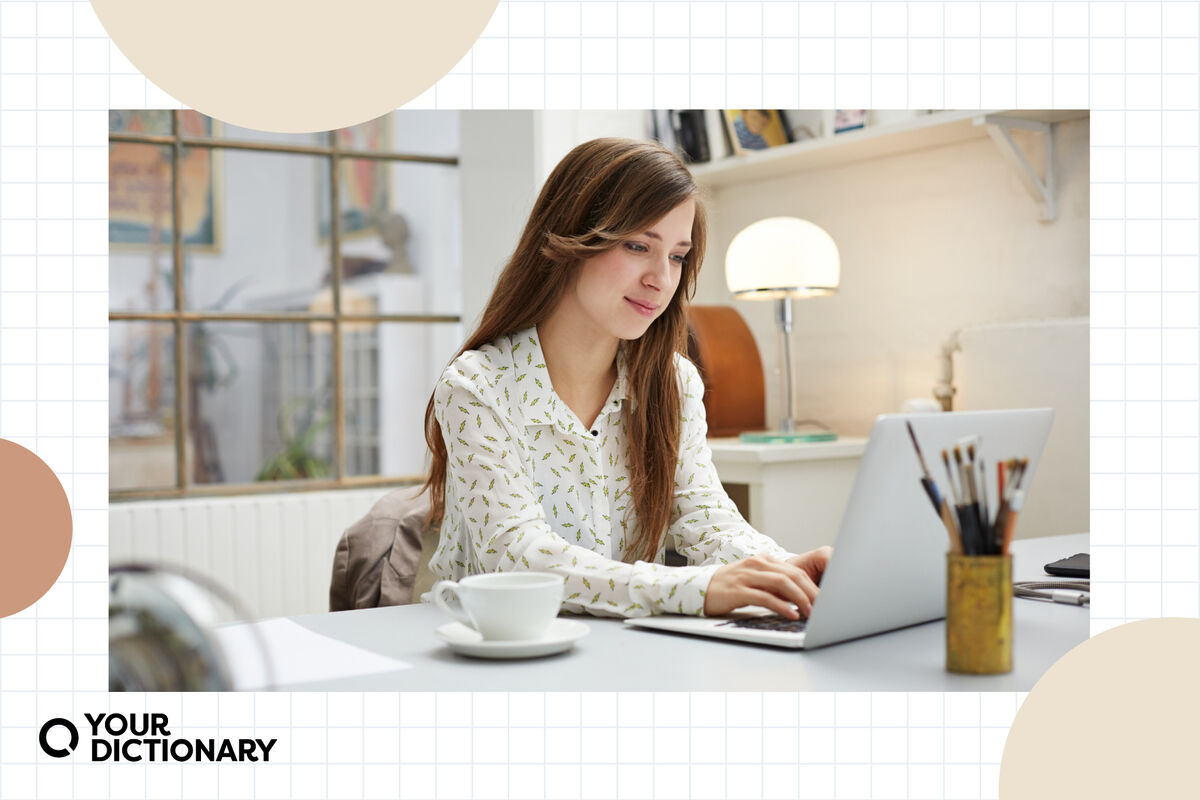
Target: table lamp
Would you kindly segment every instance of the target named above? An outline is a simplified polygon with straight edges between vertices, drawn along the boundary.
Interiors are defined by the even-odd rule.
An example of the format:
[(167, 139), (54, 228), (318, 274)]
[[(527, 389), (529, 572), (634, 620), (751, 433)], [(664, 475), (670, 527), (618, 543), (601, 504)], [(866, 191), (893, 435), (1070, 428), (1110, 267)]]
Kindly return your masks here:
[(813, 223), (793, 217), (772, 217), (752, 223), (735, 236), (728, 249), (726, 257), (726, 279), (729, 290), (736, 299), (776, 301), (776, 318), (781, 335), (785, 369), (784, 392), (785, 398), (784, 413), (779, 432), (741, 434), (742, 441), (764, 442), (785, 441), (820, 441), (836, 439), (836, 434), (825, 426), (810, 421), (818, 430), (798, 432), (792, 416), (792, 365), (790, 351), (790, 337), (792, 326), (792, 298), (809, 298), (834, 294), (839, 284), (840, 260), (836, 245), (828, 233)]

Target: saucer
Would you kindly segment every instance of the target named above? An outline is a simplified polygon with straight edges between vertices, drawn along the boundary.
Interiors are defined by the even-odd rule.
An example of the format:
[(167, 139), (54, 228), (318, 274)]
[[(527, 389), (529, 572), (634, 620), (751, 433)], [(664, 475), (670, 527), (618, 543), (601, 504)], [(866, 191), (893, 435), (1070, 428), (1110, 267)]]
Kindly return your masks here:
[(448, 623), (436, 629), (436, 634), (442, 639), (457, 653), (472, 657), (490, 659), (514, 659), (538, 657), (559, 653), (572, 647), (575, 641), (589, 633), (589, 626), (576, 620), (558, 618), (554, 620), (541, 638), (533, 640), (485, 641), (478, 632), (458, 622)]

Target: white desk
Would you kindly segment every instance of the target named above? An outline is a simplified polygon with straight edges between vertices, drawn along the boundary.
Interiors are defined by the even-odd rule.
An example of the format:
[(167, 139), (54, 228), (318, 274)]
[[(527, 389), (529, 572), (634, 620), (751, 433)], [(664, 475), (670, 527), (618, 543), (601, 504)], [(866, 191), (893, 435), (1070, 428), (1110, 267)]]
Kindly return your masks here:
[[(407, 662), (413, 668), (360, 678), (280, 687), (291, 690), (519, 691), (524, 690), (819, 691), (1028, 691), (1057, 659), (1088, 637), (1089, 609), (1014, 598), (1014, 672), (997, 676), (961, 676), (944, 670), (944, 622), (938, 621), (810, 651), (795, 651), (634, 629), (618, 620), (580, 617), (592, 631), (571, 650), (559, 655), (523, 661), (482, 661), (454, 655), (433, 633), (448, 618), (432, 607), (416, 605), (292, 617), (306, 629)], [(1043, 576), (1042, 564), (1089, 549), (1086, 534), (1014, 542), (1014, 579), (1029, 580)]]
[[(804, 552), (826, 544), (834, 544), (867, 439), (846, 437), (831, 442), (756, 444), (742, 443), (738, 438), (713, 438), (708, 440), (716, 470), (723, 484), (744, 484), (748, 491), (748, 508), (741, 509), (751, 525), (793, 552)], [(738, 492), (734, 489), (731, 494), (736, 500)], [(798, 524), (798, 509), (803, 522)]]

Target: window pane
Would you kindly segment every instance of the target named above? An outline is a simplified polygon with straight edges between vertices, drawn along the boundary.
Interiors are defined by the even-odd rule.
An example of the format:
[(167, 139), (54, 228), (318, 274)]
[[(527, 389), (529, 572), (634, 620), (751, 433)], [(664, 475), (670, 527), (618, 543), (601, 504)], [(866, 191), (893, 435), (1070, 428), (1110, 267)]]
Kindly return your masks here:
[(442, 110), (406, 110), (397, 112), (358, 125), (336, 131), (337, 141), (341, 149), (377, 152), (386, 151), (425, 156), (457, 156), (459, 151), (459, 112)]
[[(442, 165), (401, 162), (386, 163), (362, 159), (347, 159), (342, 162), (341, 202), (344, 297), (343, 311), (360, 314), (349, 303), (352, 287), (379, 298), (378, 307), (382, 313), (458, 314), (461, 309), (461, 221), (459, 176), (457, 168)], [(328, 228), (328, 203), (323, 205), (324, 225)]]
[(163, 488), (176, 486), (175, 427), (175, 383), (173, 326), (169, 323), (112, 321), (109, 327), (109, 344), (110, 488), (114, 490), (138, 488)]
[[(184, 273), (186, 306), (192, 310), (273, 312), (306, 310), (319, 298), (328, 282), (331, 243), (318, 235), (316, 194), (320, 183), (328, 184), (328, 158), (311, 156), (231, 150), (221, 152), (213, 182), (192, 186), (185, 175), (185, 202), (192, 201), (197, 209), (212, 208), (214, 213), (211, 228), (215, 235), (209, 242), (198, 242), (185, 247)], [(199, 196), (202, 190), (211, 193), (211, 201)]]
[(334, 477), (333, 443), (334, 438), (331, 334), (307, 323), (232, 323), (204, 322), (185, 325), (189, 338), (189, 397), (191, 416), (188, 437), (194, 450), (188, 462), (189, 483), (204, 484)]
[(392, 151), (421, 155), (458, 157), (460, 150), (460, 112), (440, 110), (394, 111), (390, 118)]
[(215, 128), (212, 134), (213, 138), (226, 139), (240, 141), (259, 142), (305, 146), (325, 146), (328, 142), (328, 132), (312, 133), (292, 133), (265, 131), (241, 127), (225, 123), (219, 123)]
[(343, 374), (347, 475), (413, 476), (424, 472), (426, 449), (423, 430), (424, 412), (438, 376), (457, 351), (461, 341), (461, 324), (375, 323), (351, 322), (343, 327)]
[(109, 213), (110, 267), (110, 305), (113, 310), (132, 311), (166, 311), (173, 307), (173, 287), (171, 153), (170, 147), (116, 142), (110, 144)]

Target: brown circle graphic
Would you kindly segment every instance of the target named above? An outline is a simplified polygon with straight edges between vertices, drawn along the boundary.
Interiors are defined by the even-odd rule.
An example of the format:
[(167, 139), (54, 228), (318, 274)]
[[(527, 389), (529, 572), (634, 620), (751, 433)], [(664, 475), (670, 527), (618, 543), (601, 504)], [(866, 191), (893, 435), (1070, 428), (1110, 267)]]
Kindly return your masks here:
[(42, 597), (58, 578), (67, 560), (71, 541), (72, 525), (70, 508), (62, 486), (51, 469), (32, 452), (12, 442), (0, 439), (0, 596), (0, 618), (25, 609)]
[(1196, 721), (1200, 706), (1200, 619), (1153, 619), (1123, 625), (1085, 641), (1059, 660), (1037, 683), (1020, 708), (1007, 738), (1000, 770), (1000, 799), (1082, 797), (1094, 800), (1138, 797), (1163, 799), (1198, 796), (1196, 758), (1200, 750), (1200, 729)]
[(497, 8), (499, 0), (458, 0), (454, 2), (379, 0), (341, 0), (337, 3), (287, 0), (180, 0), (169, 2), (130, 2), (126, 0), (91, 0), (99, 19), (121, 52), (153, 83), (187, 106), (235, 125), (284, 133), (334, 129), (360, 123), (388, 113), (428, 89), (467, 53)]

